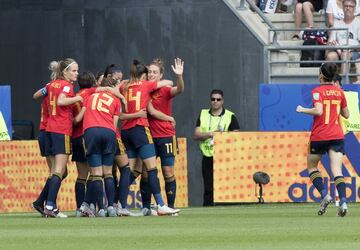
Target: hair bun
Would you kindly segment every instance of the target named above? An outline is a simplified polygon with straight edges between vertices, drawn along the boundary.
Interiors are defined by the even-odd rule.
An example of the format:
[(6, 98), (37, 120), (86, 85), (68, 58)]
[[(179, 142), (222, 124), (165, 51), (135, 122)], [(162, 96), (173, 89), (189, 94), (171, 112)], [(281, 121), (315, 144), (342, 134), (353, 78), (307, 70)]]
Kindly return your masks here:
[(59, 66), (59, 62), (57, 61), (51, 61), (48, 68), (50, 69), (48, 70), (55, 71)]

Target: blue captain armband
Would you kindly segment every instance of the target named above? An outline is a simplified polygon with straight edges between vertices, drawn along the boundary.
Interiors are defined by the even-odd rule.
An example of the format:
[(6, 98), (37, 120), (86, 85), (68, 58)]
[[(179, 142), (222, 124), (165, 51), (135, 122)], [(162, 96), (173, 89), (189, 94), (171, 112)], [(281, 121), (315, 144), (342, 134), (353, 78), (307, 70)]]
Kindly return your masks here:
[(43, 87), (41, 90), (41, 92), (43, 96), (47, 96), (47, 91), (46, 87)]

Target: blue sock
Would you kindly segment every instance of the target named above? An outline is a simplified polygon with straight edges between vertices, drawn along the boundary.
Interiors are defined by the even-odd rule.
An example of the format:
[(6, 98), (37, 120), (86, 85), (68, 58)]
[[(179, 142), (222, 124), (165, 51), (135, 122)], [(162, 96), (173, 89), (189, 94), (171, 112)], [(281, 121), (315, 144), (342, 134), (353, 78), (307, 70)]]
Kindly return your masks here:
[(164, 206), (164, 202), (161, 195), (160, 186), (159, 180), (157, 175), (158, 171), (156, 168), (149, 171), (148, 172), (148, 182), (157, 204), (161, 206)]
[(47, 205), (54, 207), (55, 207), (57, 195), (61, 185), (61, 178), (58, 176), (62, 176), (60, 175), (55, 173), (52, 177), (49, 184), (49, 188), (47, 200), (46, 206)]
[(122, 208), (126, 208), (127, 206), (127, 200), (129, 192), (129, 187), (131, 184), (131, 176), (132, 174), (128, 165), (125, 166), (120, 168), (120, 172), (119, 189), (119, 200), (122, 207)]
[(92, 187), (94, 196), (99, 209), (104, 209), (103, 195), (104, 195), (103, 187), (103, 183), (102, 178), (101, 176), (93, 176)]
[(141, 194), (142, 202), (143, 207), (146, 208), (150, 209), (151, 203), (151, 189), (149, 184), (147, 180), (145, 180), (142, 178), (140, 182), (140, 190)]
[(84, 179), (77, 178), (75, 185), (75, 195), (77, 207), (79, 209), (81, 205), (84, 200), (85, 194), (85, 190), (86, 180)]
[(175, 201), (176, 195), (176, 181), (174, 178), (173, 180), (169, 182), (165, 181), (165, 188), (167, 199), (168, 205), (170, 208), (174, 208)]
[(92, 182), (92, 176), (90, 175), (87, 180), (86, 185), (86, 190), (85, 194), (84, 201), (89, 204), (91, 203), (95, 203), (93, 198), (94, 196), (92, 192), (93, 191)]
[(346, 203), (346, 185), (343, 176), (336, 176), (334, 179), (335, 184), (339, 195), (340, 203), (340, 207), (345, 201)]
[(114, 199), (114, 195), (115, 189), (114, 180), (112, 175), (105, 175), (104, 179), (105, 189), (107, 199), (108, 203), (108, 206), (113, 206)]
[(325, 197), (327, 193), (324, 187), (323, 180), (321, 173), (318, 171), (314, 171), (310, 173), (309, 176), (313, 184), (320, 194), (321, 196), (321, 198), (323, 198)]
[(39, 196), (35, 202), (36, 203), (40, 205), (43, 205), (46, 199), (47, 199), (49, 187), (50, 179), (51, 181), (52, 176), (48, 177), (44, 186), (40, 194), (39, 195)]

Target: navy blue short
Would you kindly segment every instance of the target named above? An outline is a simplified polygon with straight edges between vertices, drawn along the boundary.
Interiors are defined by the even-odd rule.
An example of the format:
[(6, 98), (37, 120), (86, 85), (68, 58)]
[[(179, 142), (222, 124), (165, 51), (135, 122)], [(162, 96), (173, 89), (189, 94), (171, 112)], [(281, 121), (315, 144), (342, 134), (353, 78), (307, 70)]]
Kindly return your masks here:
[(162, 166), (173, 166), (175, 161), (175, 156), (177, 153), (177, 143), (176, 138), (177, 137), (173, 136), (172, 137), (154, 138), (154, 144), (156, 152), (156, 156), (160, 157)]
[(150, 131), (148, 127), (141, 126), (137, 126), (132, 128), (124, 130), (121, 131), (121, 136), (125, 146), (127, 154), (129, 158), (135, 158), (140, 155), (141, 159), (146, 159), (155, 156), (155, 149), (153, 143), (153, 139), (152, 139)]
[(102, 155), (109, 154), (113, 154), (115, 153), (116, 141), (116, 136), (114, 131), (110, 129), (101, 127), (93, 127), (85, 130), (84, 134), (84, 138), (86, 151), (86, 156), (93, 154), (98, 154)]
[(46, 132), (46, 137), (45, 144), (46, 152), (44, 153), (51, 155), (65, 154), (70, 155), (71, 153), (71, 143), (70, 136), (62, 134), (51, 132)]
[(41, 156), (46, 157), (50, 155), (51, 155), (51, 154), (50, 150), (47, 150), (46, 145), (46, 131), (44, 130), (40, 130), (38, 136), (38, 142), (41, 155)]
[(121, 155), (119, 156), (124, 155), (126, 154), (126, 149), (121, 139), (122, 138), (117, 138), (116, 141), (116, 147), (115, 154), (116, 156)]
[(344, 144), (344, 140), (342, 139), (338, 139), (340, 140), (336, 140), (316, 141), (310, 141), (309, 146), (309, 154), (321, 154), (321, 155), (329, 152), (330, 149), (334, 150), (336, 152), (340, 152), (343, 154), (345, 154)]
[(71, 139), (72, 145), (72, 161), (77, 162), (86, 162), (86, 157), (84, 145), (83, 136), (79, 136), (81, 137), (73, 138)]

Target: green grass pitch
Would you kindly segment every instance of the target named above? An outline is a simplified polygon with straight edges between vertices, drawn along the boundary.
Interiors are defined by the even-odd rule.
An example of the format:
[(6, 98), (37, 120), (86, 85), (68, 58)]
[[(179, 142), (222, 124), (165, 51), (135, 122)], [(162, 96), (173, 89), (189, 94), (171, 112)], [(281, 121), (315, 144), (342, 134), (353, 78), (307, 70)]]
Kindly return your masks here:
[(360, 204), (349, 204), (349, 214), (343, 218), (336, 217), (336, 208), (333, 204), (324, 216), (317, 216), (318, 204), (264, 204), (258, 205), (225, 206), (209, 208), (193, 208), (183, 209), (179, 216), (153, 217), (85, 218), (48, 219), (42, 218), (37, 213), (17, 214), (0, 214), (0, 249), (27, 249), (60, 249), (64, 250), (75, 249), (205, 249), (337, 249), (360, 249)]

